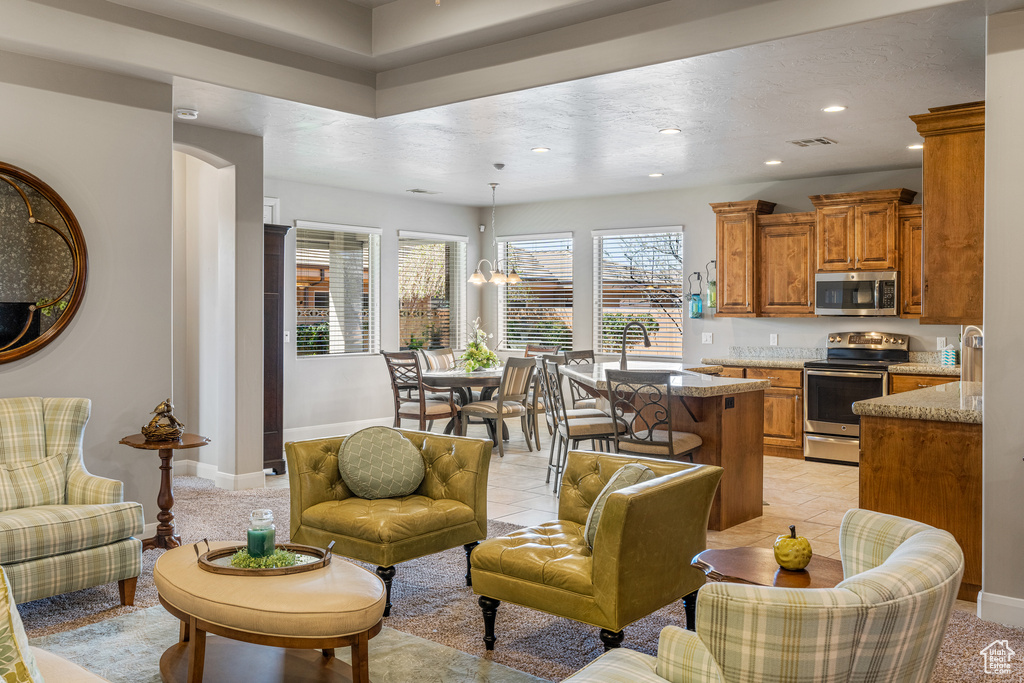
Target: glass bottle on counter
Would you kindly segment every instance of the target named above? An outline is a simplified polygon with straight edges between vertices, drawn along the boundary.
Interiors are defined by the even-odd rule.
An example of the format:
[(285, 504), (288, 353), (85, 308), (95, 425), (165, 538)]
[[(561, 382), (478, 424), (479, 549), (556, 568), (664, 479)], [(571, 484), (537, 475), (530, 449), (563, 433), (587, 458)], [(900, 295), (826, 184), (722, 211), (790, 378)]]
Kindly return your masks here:
[(256, 558), (271, 556), (275, 550), (275, 544), (276, 528), (273, 522), (273, 511), (269, 509), (258, 509), (253, 511), (250, 516), (250, 524), (247, 534), (247, 551), (250, 556)]

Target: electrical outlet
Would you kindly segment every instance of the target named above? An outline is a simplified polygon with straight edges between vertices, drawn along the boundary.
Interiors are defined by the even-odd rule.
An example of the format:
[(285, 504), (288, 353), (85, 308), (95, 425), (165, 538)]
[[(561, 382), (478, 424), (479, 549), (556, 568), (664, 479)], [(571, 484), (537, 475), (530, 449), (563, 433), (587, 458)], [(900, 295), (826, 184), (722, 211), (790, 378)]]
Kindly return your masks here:
[(937, 336), (936, 339), (936, 344), (937, 350), (943, 350), (947, 345), (947, 337)]
[(702, 335), (702, 344), (713, 344), (713, 333), (708, 332), (704, 332)]
[(769, 344), (773, 346), (777, 346), (778, 344), (778, 335), (776, 334), (770, 334), (769, 337)]
[(290, 331), (285, 331), (284, 334), (284, 342), (289, 344), (290, 340)]

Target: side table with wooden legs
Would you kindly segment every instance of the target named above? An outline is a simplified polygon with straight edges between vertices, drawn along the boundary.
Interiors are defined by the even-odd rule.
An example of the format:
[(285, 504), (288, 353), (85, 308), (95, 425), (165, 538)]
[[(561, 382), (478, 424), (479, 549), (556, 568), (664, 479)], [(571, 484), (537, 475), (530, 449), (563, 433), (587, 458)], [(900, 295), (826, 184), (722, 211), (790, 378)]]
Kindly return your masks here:
[(157, 516), (159, 524), (155, 536), (143, 540), (143, 551), (156, 548), (168, 549), (181, 546), (181, 538), (174, 533), (174, 517), (171, 511), (174, 503), (172, 474), (173, 468), (173, 450), (196, 448), (210, 444), (209, 438), (193, 434), (185, 434), (179, 439), (174, 441), (150, 442), (140, 433), (122, 438), (119, 443), (138, 449), (159, 451), (161, 479), (157, 501), (160, 511)]

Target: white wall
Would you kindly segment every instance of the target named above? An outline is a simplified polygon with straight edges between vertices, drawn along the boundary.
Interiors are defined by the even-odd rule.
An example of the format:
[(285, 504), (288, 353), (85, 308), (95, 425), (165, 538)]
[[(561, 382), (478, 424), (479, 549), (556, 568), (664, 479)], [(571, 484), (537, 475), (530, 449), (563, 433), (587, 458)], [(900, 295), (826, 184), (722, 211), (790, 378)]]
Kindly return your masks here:
[(983, 584), (977, 611), (983, 619), (1024, 627), (1024, 519), (1019, 506), (1024, 485), (1024, 426), (1021, 416), (1024, 405), (1020, 388), (1024, 385), (1024, 365), (1020, 360), (1021, 339), (1024, 334), (1024, 310), (1016, 283), (1021, 275), (1021, 256), (1024, 252), (1024, 233), (1020, 228), (1019, 195), (1024, 172), (1024, 131), (1019, 124), (1024, 101), (1024, 91), (1020, 86), (1020, 75), (1024, 67), (1024, 11), (991, 16), (989, 20), (986, 102), (986, 139), (984, 367), (983, 486)]
[[(104, 74), (30, 58), (6, 60), (0, 78), (35, 83), (38, 88), (0, 83), (0, 141), (3, 160), (31, 172), (53, 187), (67, 202), (81, 224), (88, 250), (89, 270), (84, 302), (72, 323), (59, 338), (37, 354), (0, 366), (0, 396), (77, 396), (92, 399), (92, 416), (85, 433), (85, 463), (90, 472), (125, 481), (125, 498), (143, 503), (147, 522), (155, 522), (159, 462), (154, 453), (117, 445), (121, 437), (135, 433), (150, 419), (149, 410), (171, 394), (171, 148), (171, 86)], [(78, 95), (65, 94), (64, 88), (74, 88)]]
[[(477, 209), (473, 208), (269, 179), (264, 182), (265, 196), (280, 198), (280, 223), (293, 226), (295, 219), (381, 228), (381, 342), (383, 350), (399, 350), (397, 264), (398, 230), (404, 230), (470, 236), (467, 252), (468, 268), (472, 268), (480, 257), (476, 238), (478, 221)], [(297, 358), (295, 354), (296, 303), (294, 296), (285, 296), (285, 328), (293, 342), (285, 345), (284, 429), (286, 441), (328, 435), (372, 422), (390, 424), (394, 411), (389, 379), (380, 355), (356, 355), (309, 358)], [(295, 233), (291, 230), (286, 241), (286, 283), (295, 283)], [(467, 316), (470, 321), (478, 315), (477, 299), (472, 289), (468, 288)]]
[[(593, 246), (591, 233), (593, 229), (677, 225), (684, 225), (684, 272), (699, 271), (704, 278), (706, 264), (715, 258), (715, 216), (708, 203), (760, 199), (777, 203), (774, 214), (814, 210), (807, 196), (817, 194), (905, 187), (920, 192), (922, 170), (918, 169), (811, 178), (765, 183), (710, 187), (515, 205), (497, 208), (498, 236), (567, 231), (574, 232), (574, 310), (573, 333), (575, 349), (593, 348)], [(955, 344), (960, 329), (955, 326), (922, 326), (915, 320), (892, 318), (841, 318), (777, 319), (715, 318), (706, 310), (704, 319), (684, 319), (684, 360), (697, 363), (701, 357), (728, 355), (730, 345), (768, 346), (770, 333), (777, 333), (779, 346), (822, 348), (829, 332), (870, 329), (911, 335), (911, 351), (934, 351), (936, 336), (946, 336)], [(497, 329), (496, 298), (484, 287), (482, 307), (489, 329)], [(702, 332), (713, 332), (713, 344), (703, 346), (700, 342)], [(484, 246), (485, 256), (491, 252), (489, 236)], [(480, 211), (481, 222), (488, 212)]]

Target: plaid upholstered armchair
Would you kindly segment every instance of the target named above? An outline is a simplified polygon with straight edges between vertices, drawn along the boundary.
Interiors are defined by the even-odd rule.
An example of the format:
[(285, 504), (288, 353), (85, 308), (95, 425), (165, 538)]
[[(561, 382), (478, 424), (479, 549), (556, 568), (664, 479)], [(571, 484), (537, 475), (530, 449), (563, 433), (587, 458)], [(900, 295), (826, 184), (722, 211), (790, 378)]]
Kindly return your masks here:
[(609, 652), (565, 681), (570, 682), (632, 683), (751, 682), (836, 683), (854, 681), (925, 683), (931, 676), (963, 572), (963, 554), (951, 534), (920, 523), (865, 510), (850, 510), (844, 517), (839, 535), (845, 580), (833, 589), (790, 589), (727, 583), (708, 583), (698, 592), (696, 633), (669, 626), (662, 631), (656, 658), (626, 649)]
[(0, 399), (0, 563), (6, 572), (16, 603), (24, 602), (118, 581), (122, 605), (133, 605), (136, 581), (141, 569), (141, 541), (136, 538), (144, 529), (142, 505), (123, 501), (123, 482), (90, 475), (83, 466), (82, 440), (91, 405), (88, 399), (31, 397)]

